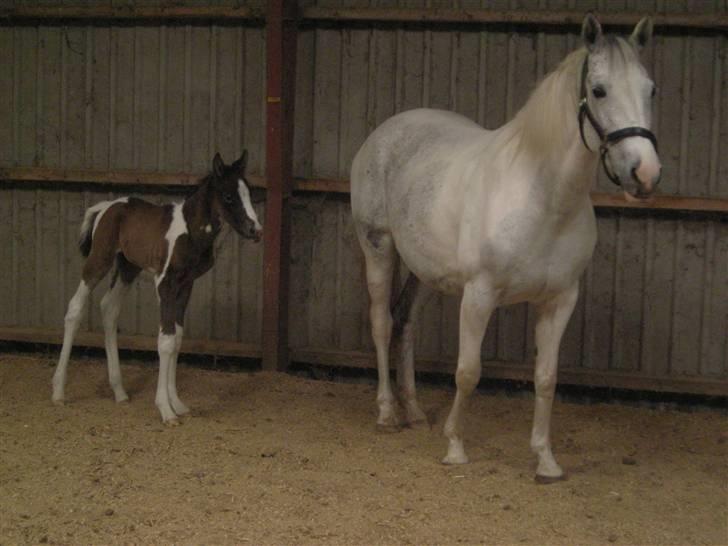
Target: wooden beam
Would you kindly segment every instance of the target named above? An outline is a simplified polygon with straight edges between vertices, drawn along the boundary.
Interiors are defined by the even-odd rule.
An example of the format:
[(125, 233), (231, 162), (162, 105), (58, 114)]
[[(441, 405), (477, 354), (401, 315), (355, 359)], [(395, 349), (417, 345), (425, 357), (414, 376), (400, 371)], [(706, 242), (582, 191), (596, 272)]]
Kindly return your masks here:
[(44, 23), (49, 24), (70, 21), (78, 23), (93, 24), (113, 22), (148, 22), (153, 23), (174, 22), (187, 23), (197, 21), (223, 21), (234, 22), (262, 20), (262, 13), (247, 7), (181, 6), (154, 7), (150, 6), (95, 6), (81, 7), (59, 6), (18, 6), (13, 8), (0, 9), (0, 24)]
[[(30, 167), (16, 167), (14, 168), (0, 168), (0, 181), (27, 182), (43, 182), (61, 185), (67, 183), (99, 184), (129, 186), (194, 186), (205, 173), (171, 173), (127, 170), (109, 171), (62, 169)], [(728, 198), (713, 198), (667, 195), (656, 195), (651, 200), (643, 202), (627, 202), (622, 193), (591, 192), (591, 197), (595, 207), (603, 209), (635, 209), (649, 211), (677, 211), (719, 213), (724, 214), (728, 213)], [(294, 178), (291, 190), (306, 192), (325, 192), (346, 194), (350, 192), (349, 180), (341, 179)], [(266, 177), (250, 174), (247, 178), (252, 187), (267, 188)]]
[[(194, 186), (208, 173), (180, 173), (128, 170), (109, 170), (67, 169), (36, 167), (18, 167), (4, 168), (0, 167), (0, 181), (29, 182), (44, 182), (56, 184), (74, 183), (131, 186)], [(265, 187), (265, 178), (257, 175), (246, 175), (246, 179), (253, 187)]]
[[(236, 341), (200, 339), (183, 339), (181, 353), (227, 356), (250, 358), (261, 358), (261, 350), (259, 345), (241, 343)], [(11, 327), (0, 327), (0, 340), (7, 341), (51, 344), (52, 345), (63, 345), (63, 331), (37, 328)], [(118, 335), (118, 342), (121, 349), (148, 351), (157, 352), (157, 336), (127, 335)], [(79, 332), (75, 337), (74, 346), (103, 348), (105, 345), (104, 334), (95, 332)]]
[[(584, 11), (572, 10), (506, 10), (472, 9), (408, 8), (341, 8), (310, 6), (302, 10), (302, 19), (315, 21), (344, 22), (358, 22), (464, 24), (509, 24), (551, 26), (580, 26), (584, 16)], [(728, 29), (728, 15), (722, 14), (691, 13), (652, 14), (654, 25), (659, 28), (672, 27), (687, 29), (709, 29), (724, 30)], [(601, 23), (607, 25), (630, 26), (635, 24), (646, 14), (634, 12), (605, 12), (597, 15)]]
[(266, 28), (267, 50), (266, 147), (266, 201), (264, 235), (262, 344), (263, 352), (263, 368), (267, 370), (284, 370), (288, 365), (288, 292), (289, 282), (292, 175), (293, 124), (295, 93), (297, 34), (297, 0), (269, 0), (267, 6)]
[[(663, 376), (652, 376), (626, 372), (561, 368), (558, 373), (559, 384), (664, 392), (698, 394), (712, 396), (728, 396), (728, 380)], [(314, 348), (291, 349), (291, 361), (337, 367), (376, 369), (376, 354), (356, 351), (345, 351)], [(533, 365), (502, 361), (483, 361), (482, 375), (483, 379), (504, 379), (533, 383)], [(452, 362), (417, 359), (416, 370), (422, 372), (454, 374), (456, 365)]]

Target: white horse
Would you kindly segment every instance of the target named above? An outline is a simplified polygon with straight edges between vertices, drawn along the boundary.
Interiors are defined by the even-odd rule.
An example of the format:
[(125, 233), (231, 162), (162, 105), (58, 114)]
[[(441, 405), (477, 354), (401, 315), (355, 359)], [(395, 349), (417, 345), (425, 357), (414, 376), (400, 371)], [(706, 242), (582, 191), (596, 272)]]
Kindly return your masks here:
[[(389, 379), (389, 354), (392, 331), (402, 336), (397, 381), (407, 425), (426, 420), (416, 400), (413, 365), (413, 321), (433, 290), (461, 295), (455, 402), (443, 429), (450, 443), (443, 463), (460, 464), (468, 461), (463, 445), (463, 409), (481, 376), (481, 345), (489, 318), (496, 306), (526, 301), (535, 304), (539, 317), (536, 325), (535, 412), (530, 446), (538, 458), (537, 481), (560, 479), (564, 474), (550, 451), (550, 422), (560, 340), (578, 297), (578, 282), (592, 255), (596, 240), (596, 223), (589, 192), (600, 158), (608, 174), (630, 199), (649, 197), (662, 173), (654, 136), (649, 130), (654, 85), (639, 60), (639, 52), (651, 40), (652, 24), (648, 17), (639, 22), (628, 40), (603, 34), (598, 20), (588, 14), (581, 25), (584, 47), (572, 53), (542, 81), (513, 120), (492, 132), (455, 113), (426, 109), (411, 110), (388, 119), (370, 135), (356, 155), (351, 169), (351, 201), (356, 232), (365, 256), (373, 339), (378, 357), (378, 427), (395, 428), (401, 425)], [(411, 273), (394, 306), (390, 311), (393, 270), (399, 254)]]

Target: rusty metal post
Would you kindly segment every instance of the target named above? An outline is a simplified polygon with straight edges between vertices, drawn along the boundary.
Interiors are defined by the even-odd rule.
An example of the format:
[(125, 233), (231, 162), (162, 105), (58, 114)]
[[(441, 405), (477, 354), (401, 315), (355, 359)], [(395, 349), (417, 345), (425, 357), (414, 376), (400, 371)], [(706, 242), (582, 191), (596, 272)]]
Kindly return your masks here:
[(263, 323), (262, 328), (262, 364), (264, 370), (284, 370), (289, 363), (288, 342), (288, 302), (290, 247), (290, 203), (292, 183), (292, 157), (297, 35), (297, 0), (269, 0), (267, 5), (266, 26), (267, 59), (266, 152), (266, 168), (267, 192), (264, 233)]

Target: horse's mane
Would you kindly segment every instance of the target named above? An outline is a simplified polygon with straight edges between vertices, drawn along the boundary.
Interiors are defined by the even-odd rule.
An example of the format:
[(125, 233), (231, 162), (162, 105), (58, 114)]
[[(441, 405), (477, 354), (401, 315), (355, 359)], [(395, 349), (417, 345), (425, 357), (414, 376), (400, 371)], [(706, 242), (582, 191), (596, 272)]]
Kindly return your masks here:
[(579, 98), (579, 78), (582, 65), (586, 56), (586, 48), (581, 48), (571, 53), (551, 72), (545, 76), (538, 86), (534, 89), (526, 103), (510, 123), (513, 130), (513, 136), (519, 135), (519, 150), (537, 150), (540, 155), (548, 156), (552, 150), (563, 150), (569, 139), (573, 137), (577, 122), (577, 106)]
[[(587, 54), (586, 48), (583, 47), (572, 52), (551, 72), (545, 76), (538, 86), (534, 89), (526, 103), (509, 124), (512, 130), (511, 137), (519, 136), (518, 151), (537, 150), (540, 155), (546, 157), (552, 152), (563, 151), (578, 133), (577, 116), (582, 66)], [(619, 63), (627, 65), (636, 59), (636, 53), (630, 44), (622, 38), (613, 36), (605, 36), (605, 46), (611, 63)]]

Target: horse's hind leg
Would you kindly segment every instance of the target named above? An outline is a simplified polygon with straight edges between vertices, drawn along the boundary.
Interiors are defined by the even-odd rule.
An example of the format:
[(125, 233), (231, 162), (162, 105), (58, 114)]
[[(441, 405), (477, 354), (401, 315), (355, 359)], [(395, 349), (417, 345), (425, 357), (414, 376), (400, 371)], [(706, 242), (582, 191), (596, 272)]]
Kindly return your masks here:
[(124, 389), (119, 361), (117, 336), (118, 320), (121, 309), (122, 298), (128, 291), (130, 285), (139, 273), (140, 269), (126, 260), (122, 254), (118, 254), (116, 258), (117, 266), (113, 276), (110, 288), (103, 297), (100, 304), (105, 335), (105, 344), (109, 381), (117, 403), (127, 401), (128, 397)]
[(531, 442), (531, 448), (538, 458), (536, 477), (537, 481), (546, 482), (563, 477), (563, 472), (553, 457), (550, 442), (550, 421), (557, 376), (558, 356), (561, 339), (578, 298), (578, 282), (574, 286), (550, 300), (538, 306), (538, 318), (535, 331), (535, 338), (537, 350), (534, 381), (535, 389), (535, 408)]
[(53, 377), (53, 391), (52, 398), (53, 402), (59, 404), (63, 402), (69, 359), (74, 338), (83, 316), (90, 292), (108, 272), (112, 266), (114, 257), (113, 246), (108, 247), (104, 244), (97, 245), (94, 239), (91, 252), (84, 264), (81, 281), (74, 295), (70, 300), (64, 322), (64, 340), (58, 364)]
[(379, 408), (377, 425), (380, 430), (390, 430), (398, 428), (399, 423), (396, 412), (396, 405), (391, 386), (389, 370), (389, 353), (393, 322), (390, 307), (393, 274), (396, 256), (392, 235), (385, 231), (373, 229), (366, 226), (357, 226), (359, 238), (365, 257), (367, 284), (370, 297), (370, 315), (372, 334), (377, 356), (378, 378), (377, 403)]
[(67, 377), (67, 370), (74, 338), (84, 314), (89, 295), (93, 287), (89, 285), (82, 279), (74, 295), (70, 300), (64, 321), (64, 333), (63, 344), (59, 360), (53, 378), (53, 390), (52, 399), (55, 404), (62, 404), (64, 399), (64, 394)]
[(434, 293), (430, 288), (420, 282), (414, 274), (410, 273), (400, 294), (392, 310), (394, 323), (393, 330), (394, 340), (393, 347), (399, 346), (400, 352), (397, 368), (397, 384), (400, 401), (404, 407), (407, 424), (413, 426), (420, 424), (427, 424), (427, 418), (417, 402), (414, 368), (414, 348), (415, 338), (414, 333), (416, 324), (423, 306)]

